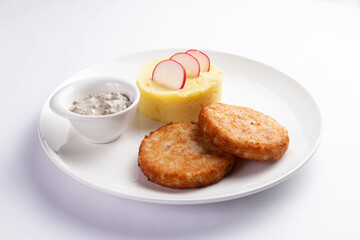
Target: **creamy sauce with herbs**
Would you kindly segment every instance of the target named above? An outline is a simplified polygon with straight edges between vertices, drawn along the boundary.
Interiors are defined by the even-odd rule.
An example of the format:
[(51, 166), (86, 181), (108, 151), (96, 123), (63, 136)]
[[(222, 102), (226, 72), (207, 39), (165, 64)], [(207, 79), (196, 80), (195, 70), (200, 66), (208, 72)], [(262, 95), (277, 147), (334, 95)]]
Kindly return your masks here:
[(69, 110), (75, 113), (83, 115), (106, 115), (113, 114), (126, 109), (132, 104), (127, 96), (123, 95), (118, 92), (113, 92), (111, 93), (102, 93), (88, 96), (82, 100), (78, 101), (74, 101), (72, 105)]

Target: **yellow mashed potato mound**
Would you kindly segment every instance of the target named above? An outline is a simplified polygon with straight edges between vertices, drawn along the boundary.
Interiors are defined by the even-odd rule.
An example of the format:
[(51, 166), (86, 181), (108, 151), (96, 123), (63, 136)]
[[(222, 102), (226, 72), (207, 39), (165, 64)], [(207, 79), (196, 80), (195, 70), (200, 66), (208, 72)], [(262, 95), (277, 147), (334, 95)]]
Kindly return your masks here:
[(174, 90), (163, 87), (152, 80), (152, 73), (155, 66), (164, 59), (160, 59), (149, 63), (142, 67), (139, 72), (137, 78), (137, 85), (140, 91), (140, 100), (138, 105), (140, 112), (151, 119), (160, 121), (165, 123), (178, 122), (198, 121), (198, 116), (201, 108), (209, 103), (216, 103), (221, 101), (222, 87), (222, 79), (223, 77), (222, 70), (211, 64), (209, 72), (201, 72), (198, 77), (191, 78), (187, 78), (185, 85), (181, 90)]

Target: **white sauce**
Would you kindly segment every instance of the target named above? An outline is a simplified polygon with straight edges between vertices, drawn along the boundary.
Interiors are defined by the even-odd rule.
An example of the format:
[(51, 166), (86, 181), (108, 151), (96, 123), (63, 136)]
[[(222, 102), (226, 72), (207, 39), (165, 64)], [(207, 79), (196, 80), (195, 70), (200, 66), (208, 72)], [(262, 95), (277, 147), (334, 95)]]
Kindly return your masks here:
[(89, 95), (84, 99), (80, 101), (74, 101), (72, 105), (69, 110), (75, 113), (83, 115), (107, 115), (116, 113), (120, 111), (124, 110), (130, 106), (131, 104), (128, 97), (118, 92), (113, 92), (111, 93), (102, 93), (94, 95)]

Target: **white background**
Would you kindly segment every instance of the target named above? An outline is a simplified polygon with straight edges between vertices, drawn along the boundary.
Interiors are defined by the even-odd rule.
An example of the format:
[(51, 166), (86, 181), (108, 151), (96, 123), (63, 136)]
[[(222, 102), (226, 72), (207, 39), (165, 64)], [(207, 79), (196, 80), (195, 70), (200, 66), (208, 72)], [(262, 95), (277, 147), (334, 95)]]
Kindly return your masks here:
[[(271, 1), (267, 0), (231, 1), (102, 1), (98, 0), (90, 1), (38, 1), (0, 0), (0, 235), (0, 239), (230, 239), (360, 239), (360, 196), (359, 192), (360, 174), (359, 136), (360, 107), (360, 1), (319, 0), (315, 1)], [(75, 181), (62, 172), (48, 159), (41, 146), (37, 134), (38, 117), (43, 104), (51, 92), (63, 81), (86, 66), (104, 60), (129, 53), (160, 48), (191, 48), (215, 50), (240, 55), (257, 60), (283, 71), (297, 80), (312, 94), (321, 109), (325, 131), (320, 147), (314, 156), (301, 170), (284, 182), (266, 191), (236, 200), (210, 204), (186, 206), (162, 205), (138, 202), (114, 197), (89, 188)]]

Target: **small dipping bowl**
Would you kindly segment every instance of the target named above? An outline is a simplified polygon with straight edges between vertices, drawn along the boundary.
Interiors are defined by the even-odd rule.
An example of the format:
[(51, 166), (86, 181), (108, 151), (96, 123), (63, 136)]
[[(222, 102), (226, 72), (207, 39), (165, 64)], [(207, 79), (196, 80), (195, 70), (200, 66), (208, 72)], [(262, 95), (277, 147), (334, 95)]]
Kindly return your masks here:
[[(90, 78), (76, 81), (65, 86), (56, 92), (51, 98), (49, 103), (51, 110), (60, 116), (68, 119), (76, 130), (82, 135), (92, 142), (97, 143), (107, 143), (115, 140), (127, 129), (135, 114), (140, 97), (140, 93), (136, 86), (123, 79), (114, 77), (98, 77), (96, 78)], [(83, 115), (72, 112), (69, 109), (74, 101), (81, 101), (89, 95), (93, 95), (103, 93), (109, 93), (112, 92), (118, 92), (128, 97), (132, 104), (124, 110), (108, 115)]]

